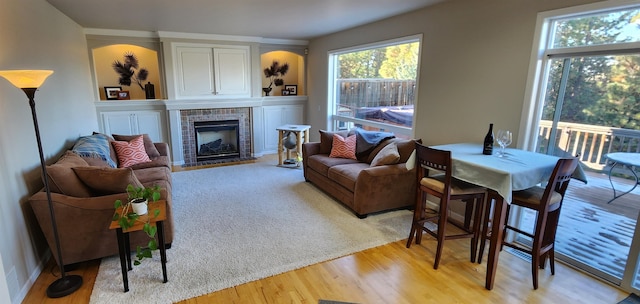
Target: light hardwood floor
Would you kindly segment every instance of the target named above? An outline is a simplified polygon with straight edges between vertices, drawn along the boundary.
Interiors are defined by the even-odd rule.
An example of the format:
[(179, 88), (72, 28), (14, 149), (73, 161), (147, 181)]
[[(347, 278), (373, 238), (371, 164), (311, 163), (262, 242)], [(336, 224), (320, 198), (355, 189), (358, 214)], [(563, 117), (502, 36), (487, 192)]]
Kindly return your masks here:
[[(432, 266), (435, 253), (435, 244), (433, 239), (425, 235), (421, 245), (413, 245), (408, 250), (405, 246), (406, 240), (396, 242), (343, 257), (180, 302), (187, 304), (216, 303), (317, 303), (319, 299), (363, 303), (616, 303), (628, 296), (625, 292), (566, 266), (556, 262), (556, 276), (551, 276), (548, 270), (541, 270), (539, 290), (532, 290), (530, 263), (506, 252), (501, 252), (494, 290), (489, 291), (484, 288), (486, 264), (471, 263), (468, 256), (469, 240), (447, 240), (439, 269), (435, 271)], [(51, 274), (52, 264), (45, 269), (27, 295), (23, 303), (88, 303), (98, 269), (99, 261), (81, 263), (81, 267), (69, 272), (82, 275), (85, 282), (80, 290), (69, 296), (57, 299), (46, 298), (46, 287), (56, 278)], [(171, 264), (167, 269), (171, 281)]]

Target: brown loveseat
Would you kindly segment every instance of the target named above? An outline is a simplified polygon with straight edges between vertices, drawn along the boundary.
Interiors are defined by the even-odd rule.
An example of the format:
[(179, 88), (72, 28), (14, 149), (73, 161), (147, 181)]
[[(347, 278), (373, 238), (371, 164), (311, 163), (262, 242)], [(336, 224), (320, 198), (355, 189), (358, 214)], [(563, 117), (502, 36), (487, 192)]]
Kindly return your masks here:
[[(384, 140), (368, 154), (359, 155), (359, 159), (350, 159), (329, 157), (332, 146), (333, 132), (320, 131), (322, 141), (303, 144), (303, 165), (305, 180), (310, 182), (348, 207), (359, 217), (363, 218), (371, 213), (413, 206), (416, 188), (415, 175), (415, 169), (407, 170), (406, 162), (415, 148), (415, 140), (411, 140), (395, 138)], [(381, 150), (391, 143), (396, 145), (400, 158), (390, 164), (371, 166), (372, 162)]]
[[(167, 219), (165, 223), (165, 240), (169, 245), (173, 240), (173, 223), (171, 203), (171, 174), (168, 143), (154, 143), (145, 135), (145, 150), (152, 161), (134, 165), (128, 168), (111, 168), (105, 159), (93, 155), (81, 157), (71, 150), (67, 151), (56, 163), (47, 167), (49, 182), (63, 258), (65, 265), (119, 254), (115, 230), (108, 230), (114, 213), (114, 202), (118, 199), (126, 201), (125, 187), (135, 179), (145, 186), (159, 185), (161, 189), (161, 199), (167, 201)], [(44, 189), (28, 198), (40, 226), (58, 264), (50, 216), (46, 193)], [(148, 238), (141, 230), (130, 234), (131, 246), (135, 249), (137, 245), (146, 246)], [(117, 158), (110, 144), (107, 144), (108, 157), (117, 164)], [(128, 141), (132, 136), (113, 136), (117, 139)], [(114, 139), (102, 134), (93, 134), (109, 141)]]

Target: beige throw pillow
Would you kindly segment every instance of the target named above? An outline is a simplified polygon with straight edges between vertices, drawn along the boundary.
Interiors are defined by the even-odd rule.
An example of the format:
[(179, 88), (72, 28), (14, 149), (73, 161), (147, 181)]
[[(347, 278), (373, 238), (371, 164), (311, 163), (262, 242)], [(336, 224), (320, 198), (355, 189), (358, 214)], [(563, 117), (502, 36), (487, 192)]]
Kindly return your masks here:
[(86, 187), (84, 183), (78, 178), (72, 169), (73, 167), (82, 166), (88, 166), (88, 163), (81, 157), (69, 150), (54, 164), (47, 166), (47, 178), (51, 192), (62, 194), (75, 197), (90, 197), (91, 195), (90, 189)]
[(380, 150), (377, 154), (372, 161), (370, 166), (372, 167), (385, 165), (396, 164), (400, 160), (400, 156), (397, 147), (396, 143), (390, 143)]

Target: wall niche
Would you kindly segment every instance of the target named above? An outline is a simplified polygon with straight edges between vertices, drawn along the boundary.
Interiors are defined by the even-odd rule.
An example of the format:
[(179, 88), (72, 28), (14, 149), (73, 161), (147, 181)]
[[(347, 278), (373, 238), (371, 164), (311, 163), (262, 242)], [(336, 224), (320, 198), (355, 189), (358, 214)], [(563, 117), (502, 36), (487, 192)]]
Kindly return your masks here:
[(280, 65), (288, 64), (289, 68), (286, 74), (282, 78), (285, 83), (281, 86), (277, 86), (273, 85), (269, 96), (283, 96), (282, 92), (286, 86), (296, 85), (296, 95), (306, 95), (305, 90), (305, 61), (303, 56), (289, 51), (277, 50), (275, 51), (271, 51), (261, 54), (261, 71), (260, 71), (262, 82), (262, 88), (268, 87), (270, 83), (270, 78), (265, 77), (264, 70), (272, 65), (273, 61), (278, 61)]
[[(132, 44), (115, 44), (111, 45), (103, 46), (93, 48), (91, 53), (93, 60), (93, 65), (95, 76), (96, 85), (98, 90), (100, 100), (107, 100), (104, 87), (122, 87), (122, 91), (129, 91), (130, 99), (135, 100), (142, 100), (146, 99), (145, 84), (150, 83), (154, 85), (155, 99), (162, 99), (163, 92), (161, 78), (161, 72), (159, 66), (158, 51)], [(131, 80), (131, 85), (123, 85), (119, 83), (120, 74), (115, 71), (113, 67), (114, 62), (118, 61), (125, 64), (125, 54), (133, 54), (138, 62), (138, 67), (132, 69), (135, 73)], [(145, 80), (136, 79), (141, 68), (147, 70), (148, 74)]]

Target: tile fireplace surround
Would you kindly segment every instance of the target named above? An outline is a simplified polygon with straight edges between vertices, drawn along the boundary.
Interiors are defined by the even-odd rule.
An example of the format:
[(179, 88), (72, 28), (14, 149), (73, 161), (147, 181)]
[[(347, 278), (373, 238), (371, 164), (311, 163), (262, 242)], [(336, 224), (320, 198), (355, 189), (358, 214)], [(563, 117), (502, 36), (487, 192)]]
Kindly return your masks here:
[[(251, 117), (251, 108), (247, 107), (240, 107), (236, 108), (223, 108), (201, 109), (194, 109), (180, 110), (180, 120), (182, 140), (182, 149), (184, 160), (183, 166), (187, 167), (190, 166), (203, 165), (220, 162), (227, 161), (251, 159), (252, 152), (251, 149), (252, 145), (251, 130), (252, 126)], [(194, 122), (211, 121), (221, 121), (224, 120), (239, 120), (239, 140), (240, 144), (239, 149), (240, 155), (239, 159), (216, 160), (210, 161), (197, 161), (196, 156), (196, 150)]]

